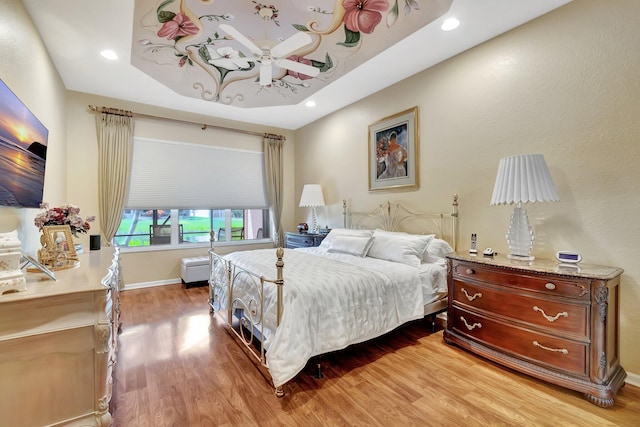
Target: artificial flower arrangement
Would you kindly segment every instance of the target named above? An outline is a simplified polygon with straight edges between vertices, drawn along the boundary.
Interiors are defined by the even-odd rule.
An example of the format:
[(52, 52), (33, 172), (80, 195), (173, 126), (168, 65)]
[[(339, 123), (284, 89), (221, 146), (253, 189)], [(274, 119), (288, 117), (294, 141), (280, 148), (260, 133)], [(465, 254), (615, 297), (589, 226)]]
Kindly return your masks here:
[(72, 233), (75, 238), (80, 233), (85, 234), (90, 228), (89, 222), (93, 222), (95, 220), (95, 216), (91, 216), (84, 220), (79, 214), (80, 210), (77, 206), (70, 204), (66, 204), (58, 207), (50, 208), (48, 203), (41, 203), (40, 208), (46, 210), (36, 216), (34, 220), (35, 225), (41, 230), (43, 226), (65, 225), (69, 225)]

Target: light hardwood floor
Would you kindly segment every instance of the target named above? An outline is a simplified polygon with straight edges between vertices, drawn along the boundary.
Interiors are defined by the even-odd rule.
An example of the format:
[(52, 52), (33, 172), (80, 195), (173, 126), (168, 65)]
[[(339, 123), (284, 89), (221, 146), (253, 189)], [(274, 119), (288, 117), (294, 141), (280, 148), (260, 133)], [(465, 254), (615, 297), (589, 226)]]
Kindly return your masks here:
[(119, 345), (112, 402), (114, 426), (156, 427), (171, 426), (475, 426), (640, 426), (640, 389), (630, 385), (623, 386), (612, 408), (604, 409), (588, 403), (579, 393), (560, 388), (503, 368), (443, 342), (442, 331), (431, 334), (426, 322), (418, 321), (380, 338), (322, 358), (324, 378), (317, 380), (313, 375), (315, 365), (311, 365), (285, 386), (286, 396), (281, 399), (275, 397), (270, 386), (214, 317), (209, 314), (207, 286), (185, 290), (180, 284), (121, 292), (122, 329)]

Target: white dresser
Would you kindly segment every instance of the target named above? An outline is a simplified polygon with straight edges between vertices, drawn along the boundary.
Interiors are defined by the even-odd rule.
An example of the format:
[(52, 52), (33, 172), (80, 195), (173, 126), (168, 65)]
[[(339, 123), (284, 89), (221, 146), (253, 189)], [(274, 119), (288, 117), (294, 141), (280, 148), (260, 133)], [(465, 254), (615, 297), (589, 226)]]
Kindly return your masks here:
[(53, 281), (42, 273), (27, 272), (27, 291), (0, 295), (0, 426), (111, 426), (110, 402), (112, 389), (112, 371), (116, 358), (117, 329), (119, 329), (119, 293), (121, 276), (117, 249), (103, 248), (79, 255), (80, 264), (74, 268), (55, 272), (58, 281)]

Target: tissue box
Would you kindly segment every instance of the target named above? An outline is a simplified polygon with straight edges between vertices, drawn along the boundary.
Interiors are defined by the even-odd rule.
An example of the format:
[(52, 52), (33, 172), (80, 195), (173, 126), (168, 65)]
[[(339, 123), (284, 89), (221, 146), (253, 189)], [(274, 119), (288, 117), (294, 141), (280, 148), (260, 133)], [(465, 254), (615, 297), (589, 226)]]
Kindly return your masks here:
[(21, 244), (16, 230), (8, 233), (0, 233), (0, 295), (8, 291), (22, 291), (26, 290), (26, 281), (23, 273), (20, 267), (20, 263), (22, 255)]
[(24, 291), (27, 289), (26, 284), (26, 280), (21, 270), (14, 270), (10, 271), (0, 271), (0, 296), (6, 292), (11, 291)]

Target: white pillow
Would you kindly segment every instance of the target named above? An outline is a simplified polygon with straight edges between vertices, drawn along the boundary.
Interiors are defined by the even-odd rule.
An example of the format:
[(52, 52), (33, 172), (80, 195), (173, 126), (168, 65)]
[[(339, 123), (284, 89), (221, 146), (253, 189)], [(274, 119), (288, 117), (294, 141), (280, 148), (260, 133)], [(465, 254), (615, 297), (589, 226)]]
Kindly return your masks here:
[(437, 262), (444, 259), (448, 255), (454, 253), (453, 248), (444, 240), (434, 237), (428, 245), (423, 257), (424, 262), (432, 263)]
[(424, 252), (435, 235), (414, 235), (403, 233), (393, 232), (389, 232), (381, 230), (376, 230), (373, 235), (374, 239), (373, 243), (367, 255), (367, 256), (390, 261), (403, 263), (408, 265), (417, 267), (421, 264)]
[(338, 235), (331, 241), (331, 246), (328, 250), (328, 252), (339, 253), (343, 253), (362, 257), (366, 256), (373, 242), (373, 237), (361, 236)]
[(337, 228), (331, 230), (323, 240), (319, 246), (327, 249), (331, 248), (333, 240), (338, 236), (358, 236), (371, 237), (373, 234), (373, 230), (353, 229)]

